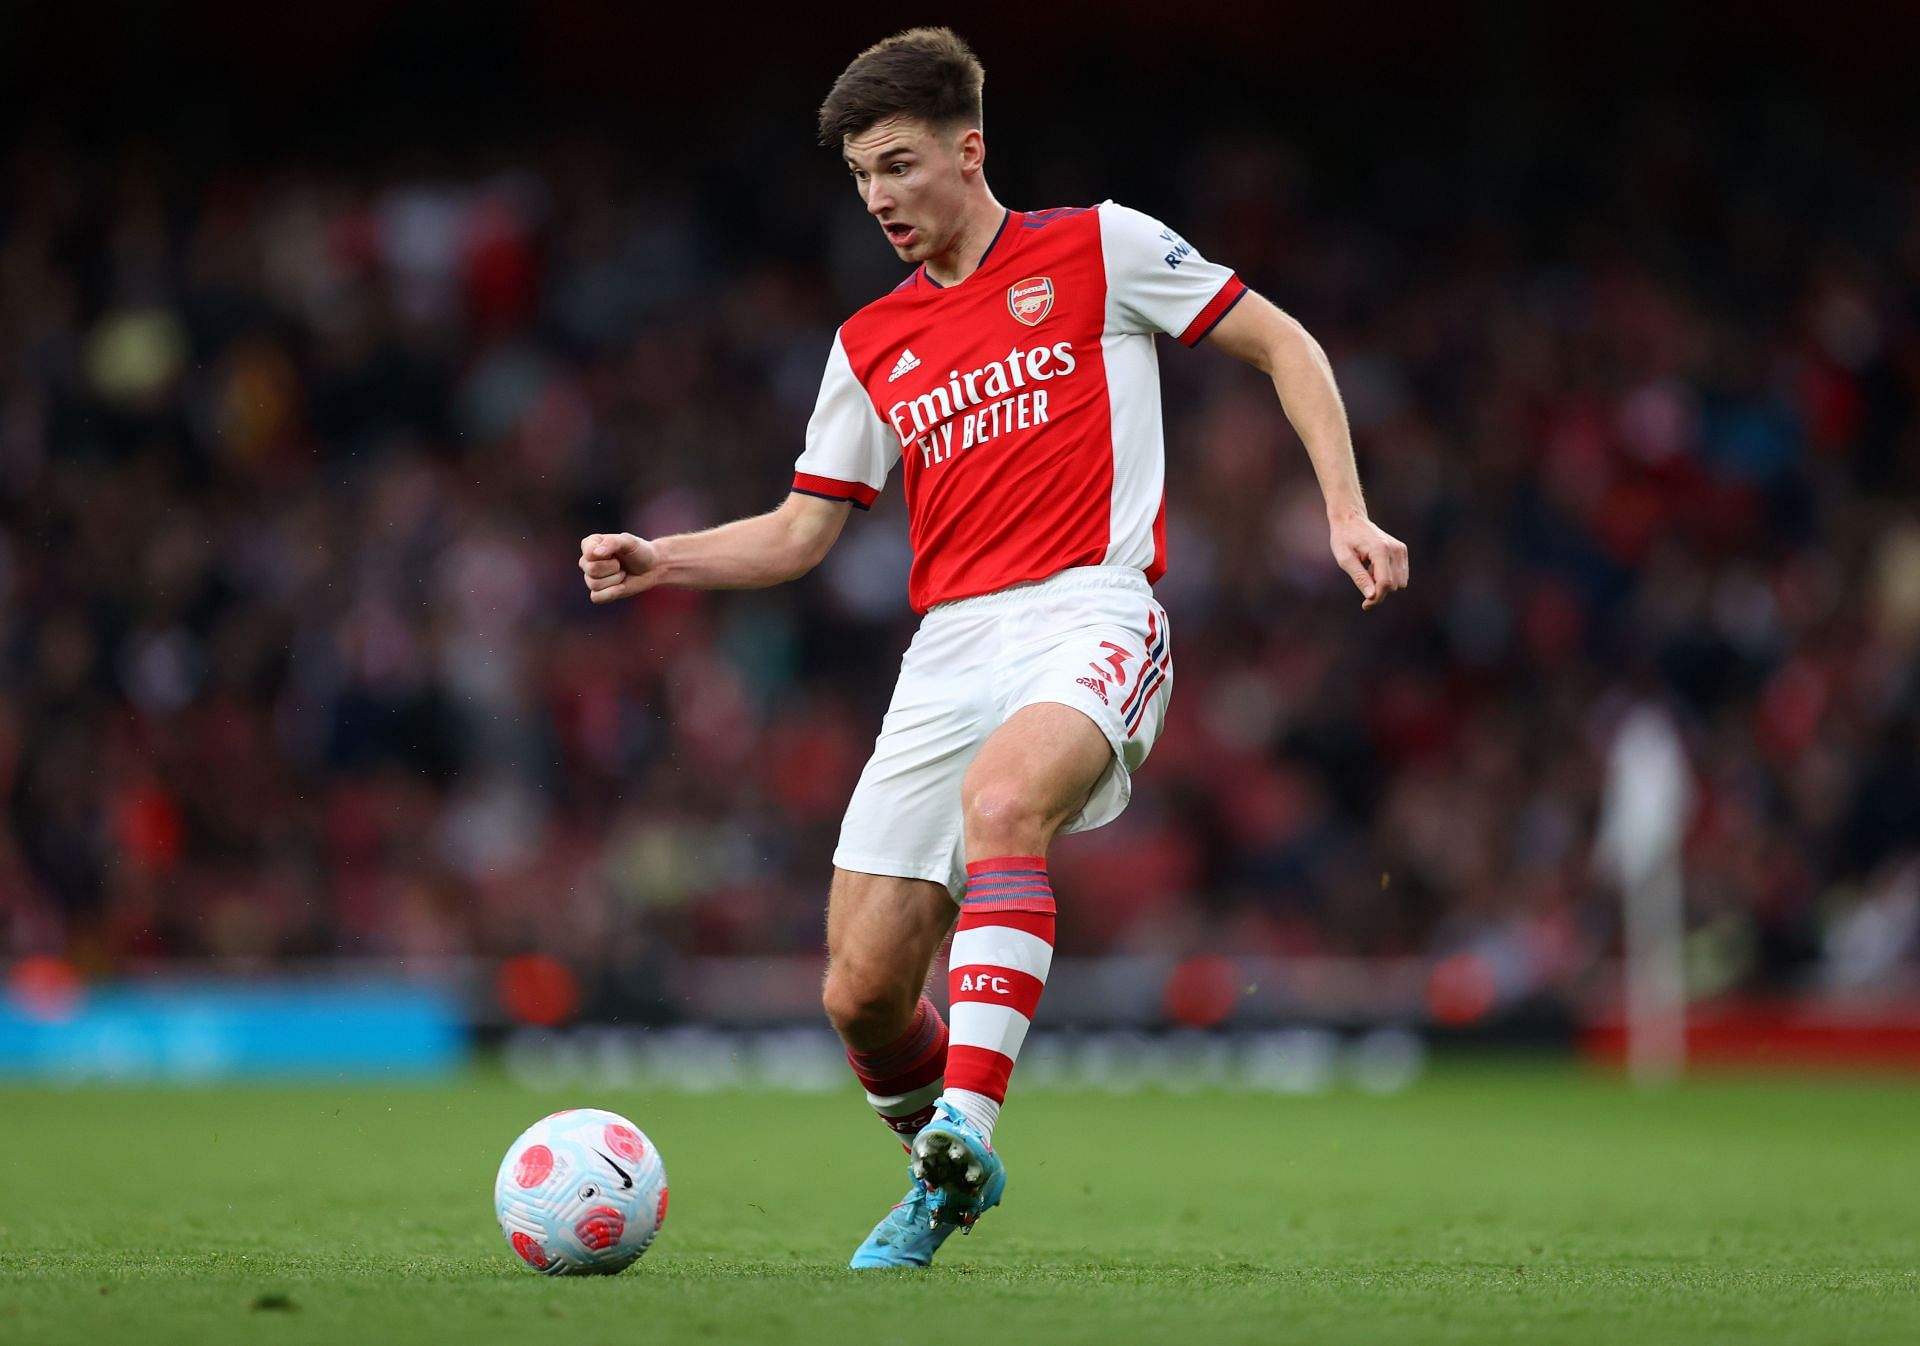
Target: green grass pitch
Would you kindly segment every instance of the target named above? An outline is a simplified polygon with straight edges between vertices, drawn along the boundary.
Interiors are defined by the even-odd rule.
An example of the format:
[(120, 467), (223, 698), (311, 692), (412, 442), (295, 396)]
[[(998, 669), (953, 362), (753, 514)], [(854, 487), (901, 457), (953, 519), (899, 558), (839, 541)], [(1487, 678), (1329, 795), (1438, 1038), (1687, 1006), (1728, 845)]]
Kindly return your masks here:
[[(528, 1093), (487, 1075), (449, 1087), (0, 1090), (0, 1342), (37, 1343), (574, 1343), (1161, 1342), (1890, 1343), (1920, 1342), (1920, 1087), (1868, 1082), (1712, 1081), (1643, 1099), (1616, 1082), (1557, 1068), (1443, 1067), (1401, 1096), (1083, 1095), (1016, 1091), (999, 1136), (1010, 1165), (1009, 1199), (927, 1273), (847, 1273), (849, 1251), (905, 1185), (903, 1162), (856, 1096), (681, 1095), (610, 1090), (583, 1097)], [(508, 1141), (540, 1114), (575, 1103), (623, 1110), (648, 1130), (665, 1155), (674, 1197), (663, 1235), (642, 1263), (615, 1279), (546, 1280), (519, 1267), (491, 1219), (490, 1180)]]

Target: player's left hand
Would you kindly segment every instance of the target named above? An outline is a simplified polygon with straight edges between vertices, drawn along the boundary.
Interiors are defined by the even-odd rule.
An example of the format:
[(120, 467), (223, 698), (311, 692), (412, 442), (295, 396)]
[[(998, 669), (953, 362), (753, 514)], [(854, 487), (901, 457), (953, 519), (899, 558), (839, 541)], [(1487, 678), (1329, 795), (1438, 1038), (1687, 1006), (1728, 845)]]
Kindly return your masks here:
[(1388, 594), (1407, 588), (1409, 581), (1409, 559), (1406, 545), (1382, 530), (1364, 515), (1352, 514), (1330, 520), (1331, 548), (1337, 563), (1350, 577), (1363, 595), (1362, 610), (1370, 609), (1383, 602)]

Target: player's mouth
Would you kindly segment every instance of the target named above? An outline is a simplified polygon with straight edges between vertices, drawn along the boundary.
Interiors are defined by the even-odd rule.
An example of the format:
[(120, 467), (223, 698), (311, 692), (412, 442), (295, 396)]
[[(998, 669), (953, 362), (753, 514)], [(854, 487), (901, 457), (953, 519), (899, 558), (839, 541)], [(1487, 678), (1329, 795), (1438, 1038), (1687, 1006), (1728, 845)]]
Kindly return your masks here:
[(890, 242), (897, 248), (907, 248), (919, 239), (919, 232), (916, 227), (901, 223), (890, 223), (883, 226)]

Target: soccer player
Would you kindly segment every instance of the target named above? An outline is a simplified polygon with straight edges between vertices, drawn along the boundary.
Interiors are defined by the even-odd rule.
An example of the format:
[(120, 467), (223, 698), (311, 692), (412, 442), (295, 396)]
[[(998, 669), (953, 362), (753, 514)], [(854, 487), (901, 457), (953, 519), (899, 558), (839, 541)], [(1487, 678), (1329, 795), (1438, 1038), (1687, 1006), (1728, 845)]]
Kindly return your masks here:
[[(852, 509), (868, 509), (897, 463), (907, 500), (913, 553), (908, 600), (925, 618), (904, 656), (893, 700), (843, 821), (829, 898), (824, 1006), (874, 1109), (908, 1147), (912, 1186), (853, 1256), (853, 1267), (926, 1265), (947, 1236), (1000, 1202), (1007, 1174), (991, 1137), (1050, 966), (1056, 915), (1046, 856), (1056, 834), (1101, 826), (1119, 814), (1163, 723), (1173, 678), (1170, 625), (1150, 586), (1165, 571), (1165, 472), (1154, 333), (1211, 344), (1267, 373), (1310, 456), (1325, 500), (1333, 555), (1372, 609), (1408, 583), (1407, 548), (1368, 519), (1340, 398), (1325, 353), (1302, 327), (1158, 221), (1110, 201), (1082, 209), (1007, 210), (985, 178), (981, 63), (949, 29), (913, 28), (863, 51), (837, 80), (818, 115), (822, 142), (838, 150), (868, 212), (912, 274), (838, 329), (787, 501), (771, 512), (704, 531), (649, 540), (623, 533), (584, 537), (579, 561), (593, 602), (610, 602), (659, 586), (765, 587), (804, 575), (828, 554)], [(951, 929), (949, 1026), (925, 991), (932, 960)]]

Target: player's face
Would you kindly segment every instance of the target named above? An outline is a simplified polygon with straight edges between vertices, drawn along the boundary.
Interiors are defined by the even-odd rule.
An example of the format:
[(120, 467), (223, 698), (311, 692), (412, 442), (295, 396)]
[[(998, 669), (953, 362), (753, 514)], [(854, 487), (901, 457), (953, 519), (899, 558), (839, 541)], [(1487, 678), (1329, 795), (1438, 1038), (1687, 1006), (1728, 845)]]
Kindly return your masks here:
[(878, 221), (901, 260), (917, 262), (943, 254), (951, 245), (965, 215), (967, 177), (977, 172), (978, 131), (944, 134), (919, 119), (900, 117), (884, 120), (860, 135), (847, 137), (843, 143), (844, 159), (870, 215)]

